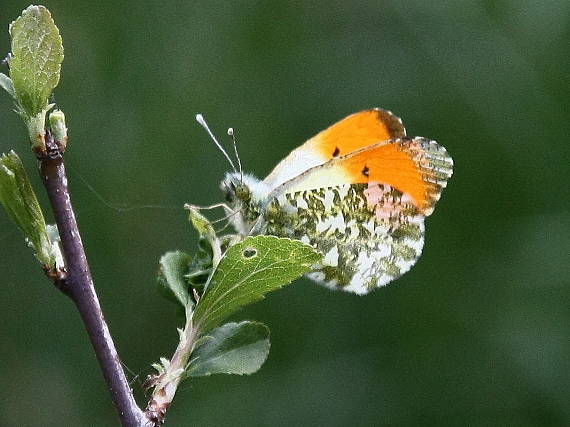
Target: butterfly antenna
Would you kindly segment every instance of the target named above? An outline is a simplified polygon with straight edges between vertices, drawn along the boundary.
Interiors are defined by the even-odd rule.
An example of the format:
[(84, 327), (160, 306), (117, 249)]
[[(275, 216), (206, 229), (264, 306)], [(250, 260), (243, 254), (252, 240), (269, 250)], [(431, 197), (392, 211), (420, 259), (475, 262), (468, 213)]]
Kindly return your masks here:
[(239, 169), (240, 177), (240, 181), (243, 185), (243, 171), (241, 161), (238, 153), (235, 135), (233, 128), (230, 127), (227, 132), (227, 133), (232, 139), (233, 146), (234, 148), (235, 156), (237, 160)]
[(230, 164), (232, 168), (236, 174), (238, 172), (233, 162), (227, 153), (218, 141), (208, 126), (202, 114), (197, 114), (196, 116), (196, 120), (207, 132), (220, 151), (221, 151), (226, 158)]

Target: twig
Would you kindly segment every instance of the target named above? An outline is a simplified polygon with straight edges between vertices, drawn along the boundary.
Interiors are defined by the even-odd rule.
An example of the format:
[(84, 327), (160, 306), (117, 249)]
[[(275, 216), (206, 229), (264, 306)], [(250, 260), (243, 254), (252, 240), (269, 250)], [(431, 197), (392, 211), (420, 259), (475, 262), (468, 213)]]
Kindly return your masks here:
[(152, 427), (157, 427), (163, 424), (168, 410), (176, 393), (178, 386), (182, 380), (186, 370), (189, 358), (196, 344), (196, 339), (198, 331), (193, 325), (192, 316), (188, 315), (185, 327), (183, 331), (179, 330), (180, 338), (179, 344), (171, 360), (163, 366), (164, 371), (158, 375), (149, 377), (145, 384), (147, 388), (155, 387), (146, 409), (145, 415), (152, 423)]
[(128, 383), (100, 306), (96, 293), (72, 206), (69, 194), (61, 144), (54, 140), (52, 135), (48, 132), (45, 137), (47, 151), (43, 153), (36, 153), (40, 164), (40, 175), (47, 192), (60, 235), (67, 272), (65, 279), (65, 286), (60, 287), (74, 302), (80, 314), (85, 326), (112, 397), (113, 402), (118, 412), (123, 426), (128, 427), (139, 427), (147, 425), (148, 421), (141, 409), (137, 405)]

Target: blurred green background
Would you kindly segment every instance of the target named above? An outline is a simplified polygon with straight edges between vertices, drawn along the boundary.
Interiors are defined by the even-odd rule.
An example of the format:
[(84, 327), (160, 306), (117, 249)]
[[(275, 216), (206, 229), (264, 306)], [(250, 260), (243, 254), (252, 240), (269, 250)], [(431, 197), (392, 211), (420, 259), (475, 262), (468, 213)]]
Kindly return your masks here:
[[(201, 111), (221, 138), (229, 125), (235, 128), (244, 168), (262, 177), (290, 150), (331, 123), (355, 111), (379, 105), (401, 115), (409, 133), (437, 139), (455, 159), (455, 173), (428, 225), (424, 254), (412, 271), (396, 282), (365, 297), (332, 292), (303, 279), (234, 316), (265, 321), (272, 330), (272, 353), (260, 372), (250, 377), (217, 376), (184, 383), (167, 417), (168, 426), (529, 425), (570, 425), (570, 190), (570, 90), (570, 3), (566, 0), (544, 2), (505, 0), (469, 1), (289, 1), (165, 1), (157, 2), (47, 2), (64, 39), (66, 57), (56, 100), (66, 113), (72, 142), (67, 157), (72, 195), (104, 313), (141, 404), (141, 384), (157, 357), (171, 355), (177, 341), (175, 306), (159, 297), (154, 286), (158, 259), (165, 251), (178, 248), (193, 251), (196, 240), (181, 208), (184, 202), (207, 204), (219, 201), (218, 183), (229, 166), (192, 117)], [(100, 372), (74, 306), (45, 279), (16, 228), (0, 213), (1, 359), (0, 426), (109, 426), (119, 424)], [(21, 120), (12, 111), (12, 100), (0, 94), (0, 152), (16, 149), (23, 158), (47, 209)], [(9, 52), (8, 25), (29, 3), (20, 1), (0, 2), (0, 53)]]

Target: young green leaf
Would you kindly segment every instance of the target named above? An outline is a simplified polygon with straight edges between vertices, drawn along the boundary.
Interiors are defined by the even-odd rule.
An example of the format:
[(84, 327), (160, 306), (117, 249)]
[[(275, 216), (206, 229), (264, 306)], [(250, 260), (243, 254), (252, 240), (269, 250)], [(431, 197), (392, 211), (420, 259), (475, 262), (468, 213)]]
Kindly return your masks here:
[(160, 268), (158, 278), (158, 282), (161, 289), (165, 292), (166, 296), (180, 303), (186, 309), (189, 303), (192, 304), (192, 300), (188, 294), (188, 285), (184, 276), (188, 273), (188, 268), (191, 261), (191, 256), (181, 251), (175, 251), (173, 252), (168, 252), (161, 257), (160, 262)]
[(65, 114), (60, 110), (56, 109), (51, 111), (48, 118), (50, 130), (51, 130), (53, 137), (56, 142), (60, 147), (60, 149), (65, 150), (65, 146), (67, 142), (67, 129), (65, 121)]
[(0, 201), (11, 218), (21, 230), (36, 252), (36, 256), (41, 263), (51, 268), (55, 267), (55, 254), (49, 239), (43, 214), (22, 163), (20, 159), (15, 152), (11, 152), (0, 157)]
[(208, 280), (213, 268), (213, 251), (210, 242), (205, 237), (200, 237), (198, 243), (198, 249), (194, 256), (188, 272), (185, 277), (192, 287), (201, 293), (203, 292), (204, 287)]
[(201, 214), (199, 208), (187, 203), (184, 207), (188, 212), (191, 223), (198, 233), (201, 239), (205, 239), (209, 244), (212, 254), (212, 261), (213, 265), (217, 265), (222, 255), (220, 247), (220, 243), (213, 226), (208, 219)]
[(262, 365), (268, 356), (270, 344), (269, 339), (269, 329), (263, 324), (250, 321), (245, 321), (238, 323), (227, 323), (209, 332), (207, 336), (202, 337), (203, 343), (192, 354), (192, 360), (187, 371), (188, 376), (195, 377), (205, 376), (213, 374), (237, 374), (241, 375), (255, 373)]
[(321, 256), (310, 246), (296, 240), (271, 236), (249, 237), (230, 247), (218, 265), (207, 288), (197, 305), (193, 316), (194, 326), (202, 334), (216, 326), (223, 320), (241, 307), (263, 298), (266, 293), (277, 289), (287, 284), (309, 270), (311, 266), (320, 260)]
[(62, 251), (61, 244), (61, 239), (57, 225), (53, 224), (47, 224), (47, 234), (49, 238), (51, 245), (52, 250), (52, 254), (55, 260), (55, 265), (56, 269), (65, 267), (65, 263)]
[(32, 5), (23, 11), (21, 16), (10, 25), (10, 33), (12, 40), (12, 57), (10, 63), (10, 73), (16, 98), (20, 107), (28, 117), (33, 117), (46, 110), (48, 103), (48, 97), (59, 82), (61, 65), (63, 58), (63, 48), (61, 36), (48, 10), (43, 6)]

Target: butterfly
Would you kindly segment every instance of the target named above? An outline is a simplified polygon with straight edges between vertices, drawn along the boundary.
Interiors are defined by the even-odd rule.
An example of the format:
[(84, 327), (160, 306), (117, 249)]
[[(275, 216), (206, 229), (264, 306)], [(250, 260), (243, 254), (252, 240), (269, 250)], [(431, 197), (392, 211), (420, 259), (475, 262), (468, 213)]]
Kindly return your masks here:
[(452, 174), (453, 160), (444, 147), (432, 140), (421, 137), (407, 137), (402, 121), (390, 111), (376, 108), (355, 113), (339, 121), (305, 142), (282, 160), (264, 180), (236, 171), (227, 173), (221, 184), (227, 202), (226, 209), (230, 220), (238, 233), (243, 236), (264, 234), (300, 240), (312, 246), (323, 254), (322, 260), (305, 276), (330, 288), (361, 294), (365, 294), (392, 281), (406, 272), (414, 265), (421, 254), (424, 242), (424, 219), (432, 213), (435, 205)]

